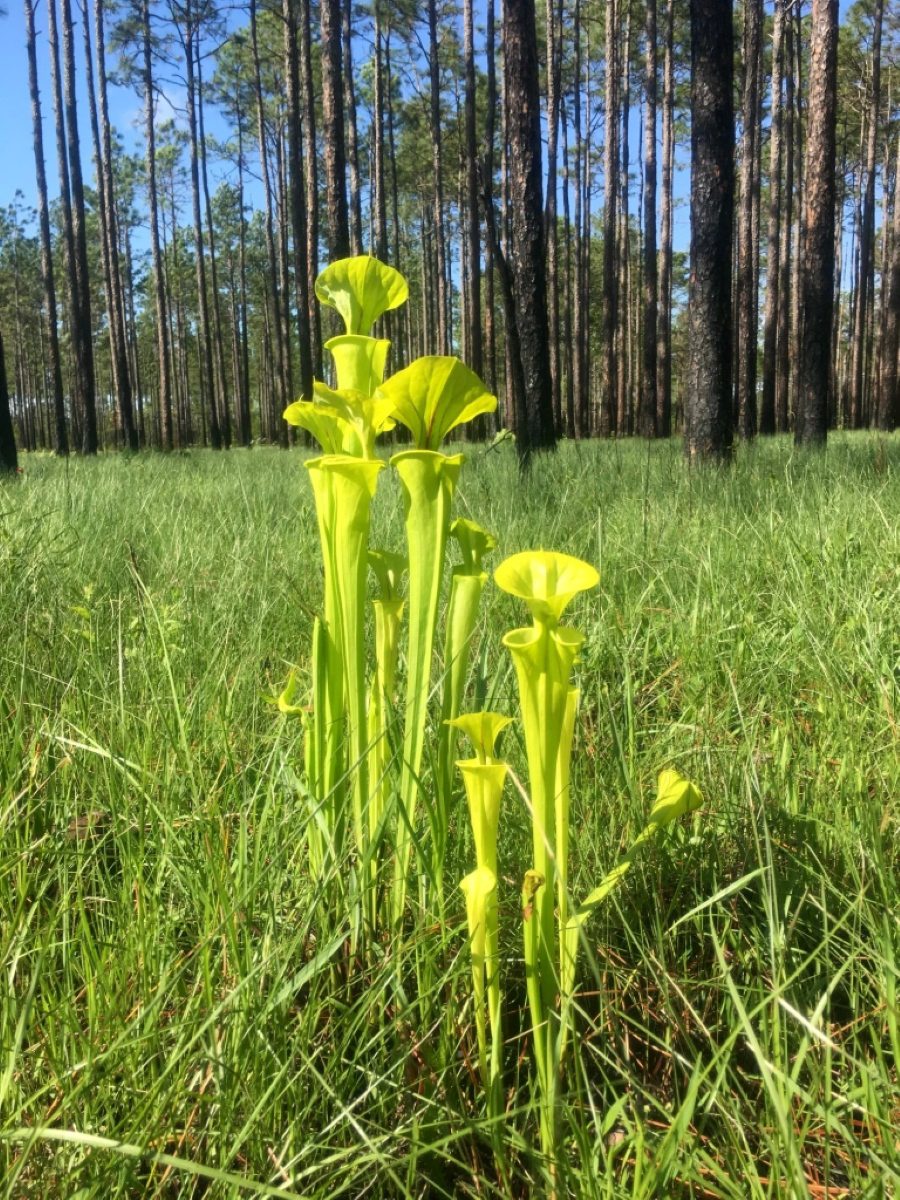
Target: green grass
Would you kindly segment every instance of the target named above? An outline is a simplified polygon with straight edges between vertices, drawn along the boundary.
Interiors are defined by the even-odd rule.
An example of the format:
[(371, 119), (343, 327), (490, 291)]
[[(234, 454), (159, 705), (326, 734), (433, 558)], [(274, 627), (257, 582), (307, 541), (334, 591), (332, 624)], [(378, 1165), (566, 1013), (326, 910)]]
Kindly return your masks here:
[[(517, 908), (531, 831), (517, 789), (505, 793), (500, 846), (509, 1176), (496, 1173), (481, 1108), (461, 894), (446, 932), (419, 924), (394, 954), (354, 971), (306, 878), (299, 728), (266, 703), (293, 665), (306, 670), (311, 622), (321, 591), (314, 512), (299, 454), (256, 451), (78, 462), (26, 458), (24, 478), (0, 489), (0, 1189), (2, 1197), (534, 1196), (546, 1188), (537, 1146)], [(561, 1193), (584, 1198), (892, 1197), (899, 1181), (897, 833), (900, 799), (900, 440), (836, 435), (824, 459), (798, 459), (783, 440), (743, 450), (731, 473), (689, 474), (677, 445), (565, 445), (520, 486), (511, 450), (472, 451), (456, 506), (497, 533), (502, 554), (538, 544), (584, 556), (602, 569), (601, 591), (574, 604), (571, 621), (587, 631), (572, 802), (574, 896), (586, 894), (642, 825), (660, 767), (673, 764), (703, 789), (705, 808), (647, 851), (609, 907), (590, 922), (564, 1113)], [(512, 671), (498, 640), (525, 612), (493, 587), (487, 591), (469, 698), (515, 712)], [(400, 548), (399, 495), (387, 485), (377, 501), (376, 540)], [(448, 881), (461, 878), (474, 862), (463, 818), (453, 832)], [(519, 733), (504, 743), (519, 778), (526, 779)]]

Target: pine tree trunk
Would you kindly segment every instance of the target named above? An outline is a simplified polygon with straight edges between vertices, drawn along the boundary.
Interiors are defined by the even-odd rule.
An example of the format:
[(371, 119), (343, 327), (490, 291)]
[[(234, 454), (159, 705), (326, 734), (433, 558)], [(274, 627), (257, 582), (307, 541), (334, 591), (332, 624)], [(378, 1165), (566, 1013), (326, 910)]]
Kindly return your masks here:
[(143, 62), (143, 82), (145, 107), (146, 161), (148, 188), (148, 213), (149, 217), (156, 325), (158, 389), (158, 412), (160, 424), (160, 445), (165, 450), (172, 450), (173, 444), (172, 380), (169, 355), (169, 319), (165, 286), (165, 276), (159, 229), (159, 205), (156, 163), (154, 85), (152, 66), (152, 49), (149, 10), (149, 0), (141, 0), (141, 31)]
[(657, 432), (657, 368), (656, 335), (658, 312), (657, 283), (656, 198), (657, 176), (656, 159), (657, 25), (656, 0), (646, 0), (646, 34), (644, 192), (643, 345), (642, 350), (643, 363), (639, 428), (644, 437), (654, 437)]
[(200, 175), (203, 193), (209, 254), (210, 286), (212, 301), (212, 326), (211, 331), (215, 370), (216, 386), (214, 392), (223, 448), (230, 448), (232, 437), (232, 425), (228, 393), (228, 380), (225, 367), (225, 360), (215, 234), (208, 179), (204, 114), (202, 64), (198, 29), (196, 35), (196, 84)]
[[(550, 364), (552, 404), (557, 431), (562, 427), (559, 331), (560, 317), (559, 300), (557, 215), (559, 103), (561, 84), (561, 50), (555, 8), (556, 0), (546, 0), (546, 55), (547, 100), (546, 107), (547, 150), (547, 179), (545, 215), (546, 271), (549, 303), (548, 307)], [(576, 77), (575, 86), (580, 88), (580, 79)], [(581, 34), (576, 25), (576, 39)]]
[(859, 233), (859, 268), (852, 354), (850, 402), (850, 423), (852, 428), (859, 428), (865, 423), (868, 406), (868, 391), (866, 375), (869, 356), (867, 352), (870, 301), (874, 286), (874, 268), (873, 253), (875, 206), (875, 185), (878, 117), (880, 106), (881, 48), (883, 14), (883, 0), (875, 0), (873, 18), (871, 87), (869, 93), (867, 134), (865, 158), (865, 184)]
[(759, 416), (759, 432), (766, 435), (774, 433), (776, 426), (776, 358), (779, 311), (779, 293), (781, 242), (782, 99), (783, 48), (784, 42), (785, 0), (775, 0), (775, 8), (772, 55), (772, 84), (767, 262), (766, 295), (764, 317), (763, 381), (761, 408)]
[(194, 64), (194, 41), (196, 34), (196, 20), (191, 1), (188, 0), (180, 16), (184, 23), (181, 31), (186, 73), (185, 77), (189, 144), (189, 157), (197, 299), (199, 319), (200, 391), (201, 408), (208, 412), (208, 428), (210, 447), (216, 451), (223, 447), (215, 394), (213, 356), (207, 287), (205, 251), (201, 213), (199, 157)]
[(310, 0), (299, 0), (300, 6), (299, 24), (300, 40), (300, 81), (303, 98), (303, 124), (307, 241), (307, 275), (308, 323), (313, 375), (319, 377), (322, 369), (320, 309), (315, 296), (315, 281), (318, 274), (319, 228), (318, 154), (316, 138), (316, 108), (312, 61), (312, 34)]
[(374, 83), (372, 123), (373, 163), (374, 254), (383, 261), (387, 261), (389, 254), (387, 224), (387, 194), (385, 170), (385, 153), (384, 138), (385, 116), (384, 77), (382, 51), (381, 4), (377, 1), (374, 6)]
[(481, 377), (484, 369), (481, 292), (481, 255), (478, 198), (477, 130), (476, 123), (476, 85), (473, 0), (464, 0), (465, 101), (465, 187), (466, 243), (469, 285), (468, 293), (466, 346), (469, 366)]
[[(486, 193), (488, 203), (493, 207), (494, 168), (495, 118), (497, 102), (495, 43), (495, 0), (487, 0), (485, 49), (487, 83), (482, 186)], [(498, 387), (496, 336), (494, 245), (492, 237), (487, 237), (485, 260), (485, 380), (491, 391), (496, 392)]]
[(0, 332), (0, 471), (15, 473), (18, 468), (18, 458), (11, 413), (2, 334)]
[(89, 271), (88, 273), (84, 197), (81, 170), (74, 68), (74, 34), (69, 0), (60, 0), (63, 38), (63, 77), (60, 85), (59, 48), (55, 9), (56, 0), (48, 0), (48, 23), (57, 136), (59, 173), (64, 222), (69, 294), (69, 323), (73, 354), (73, 392), (81, 428), (82, 453), (90, 455), (97, 452), (98, 442), (94, 381)]
[[(269, 398), (278, 419), (270, 423), (272, 432), (277, 431), (279, 444), (284, 448), (288, 446), (287, 426), (279, 417), (289, 401), (287, 387), (288, 367), (283, 335), (283, 323), (280, 291), (277, 283), (279, 270), (275, 244), (272, 188), (269, 164), (258, 40), (255, 0), (250, 1), (251, 44), (254, 63), (254, 79), (257, 113), (257, 136), (264, 197), (264, 227), (268, 272), (267, 289), (272, 315), (270, 330), (276, 356), (275, 386)], [(346, 204), (343, 222), (346, 230)]]
[(691, 461), (705, 460), (728, 461), (732, 444), (731, 284), (733, 197), (733, 157), (734, 135), (732, 105), (733, 50), (732, 12), (729, 0), (691, 0), (691, 267), (689, 309), (689, 383), (686, 401), (686, 453)]
[(343, 0), (341, 16), (342, 26), (342, 61), (344, 96), (343, 100), (347, 134), (347, 148), (349, 164), (350, 204), (349, 210), (351, 253), (357, 255), (362, 253), (363, 246), (361, 197), (356, 99), (352, 50), (351, 10), (352, 0)]
[(41, 253), (41, 272), (52, 382), (53, 406), (54, 449), (56, 454), (64, 456), (69, 453), (59, 342), (56, 292), (50, 230), (49, 211), (43, 141), (43, 130), (37, 68), (34, 10), (32, 0), (23, 0), (26, 25), (29, 84), (31, 100), (36, 185), (38, 196), (38, 212)]
[(737, 265), (737, 326), (736, 403), (738, 426), (741, 436), (746, 439), (752, 438), (756, 430), (756, 374), (757, 352), (756, 303), (757, 281), (754, 247), (754, 207), (759, 149), (759, 60), (761, 49), (762, 0), (744, 0), (742, 139)]
[(877, 427), (886, 432), (895, 429), (900, 421), (900, 392), (898, 386), (900, 343), (900, 135), (897, 139), (897, 155), (894, 178), (893, 212), (890, 255), (882, 285), (886, 290), (886, 301), (881, 370), (879, 382), (879, 399), (876, 416)]
[(585, 376), (585, 344), (588, 338), (588, 313), (583, 302), (584, 263), (585, 249), (583, 204), (584, 194), (582, 183), (586, 168), (586, 140), (583, 133), (582, 108), (582, 77), (583, 73), (582, 30), (580, 0), (575, 1), (573, 114), (575, 143), (575, 159), (574, 182), (575, 194), (574, 217), (575, 232), (572, 330), (571, 367), (575, 431), (580, 438), (587, 437), (590, 425), (588, 380)]
[(438, 51), (436, 0), (428, 0), (427, 13), (429, 36), (430, 120), (433, 178), (433, 220), (435, 236), (435, 257), (437, 316), (437, 340), (440, 355), (450, 353), (449, 305), (447, 290), (447, 273), (446, 244), (444, 224), (443, 167), (441, 144), (440, 69)]
[(630, 73), (632, 17), (631, 8), (626, 8), (623, 50), (619, 67), (619, 94), (621, 105), (619, 117), (621, 142), (619, 216), (616, 244), (616, 261), (618, 273), (619, 319), (617, 332), (618, 404), (617, 428), (620, 434), (629, 435), (633, 434), (632, 379), (631, 347), (629, 333), (631, 323), (629, 177), (630, 163)]
[(605, 199), (604, 204), (603, 326), (605, 390), (605, 432), (612, 436), (618, 432), (618, 367), (616, 351), (616, 342), (618, 319), (618, 279), (616, 258), (618, 177), (618, 145), (617, 80), (618, 76), (617, 47), (617, 0), (606, 0), (606, 65), (604, 173)]
[(835, 148), (838, 22), (838, 0), (813, 0), (810, 68), (809, 121), (806, 150), (805, 231), (800, 278), (801, 302), (800, 356), (799, 367), (800, 384), (795, 436), (798, 445), (824, 445), (827, 437), (833, 305), (834, 300)]
[(672, 314), (673, 230), (674, 123), (674, 0), (666, 0), (666, 26), (664, 60), (664, 90), (663, 94), (661, 236), (659, 291), (659, 324), (657, 338), (657, 430), (659, 436), (667, 437), (671, 435), (672, 415)]
[(550, 366), (542, 193), (541, 129), (534, 0), (505, 0), (504, 15), (505, 82), (509, 117), (510, 262), (524, 393), (517, 396), (517, 446), (521, 460), (526, 463), (532, 451), (555, 446)]
[(93, 17), (96, 58), (96, 91), (91, 50), (90, 25), (85, 11), (83, 26), (87, 92), (94, 153), (97, 187), (98, 213), (108, 317), (110, 352), (120, 425), (124, 444), (130, 451), (136, 451), (139, 445), (133, 412), (133, 402), (123, 292), (119, 258), (118, 229), (111, 160), (111, 132), (108, 107), (103, 0), (93, 0)]
[(301, 104), (299, 35), (296, 0), (282, 0), (282, 13), (284, 24), (285, 73), (287, 84), (287, 102), (289, 198), (294, 269), (294, 284), (297, 301), (297, 324), (300, 359), (300, 395), (311, 398), (314, 373), (308, 322), (310, 299), (308, 292), (309, 281), (304, 169), (301, 124)]
[(786, 432), (790, 424), (790, 322), (792, 307), (792, 279), (791, 268), (794, 207), (795, 76), (793, 16), (789, 8), (785, 14), (784, 39), (784, 67), (785, 89), (782, 123), (783, 187), (781, 194), (781, 216), (778, 299), (775, 366), (775, 428), (778, 433)]
[(320, 13), (324, 155), (328, 217), (328, 247), (330, 258), (334, 260), (350, 256), (350, 243), (348, 209), (345, 183), (346, 169), (342, 74), (342, 23), (341, 0), (321, 0)]

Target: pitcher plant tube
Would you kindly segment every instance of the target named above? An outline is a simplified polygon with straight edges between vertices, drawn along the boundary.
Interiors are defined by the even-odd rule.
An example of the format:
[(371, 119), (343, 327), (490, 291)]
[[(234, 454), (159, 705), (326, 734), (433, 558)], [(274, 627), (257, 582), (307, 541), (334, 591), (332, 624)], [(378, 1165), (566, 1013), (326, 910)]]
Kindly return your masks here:
[(432, 836), (435, 873), (439, 875), (445, 857), (452, 798), (452, 763), (456, 750), (456, 728), (454, 719), (460, 714), (469, 659), (469, 651), (476, 625), (479, 605), (488, 577), (482, 568), (482, 558), (496, 547), (496, 538), (473, 521), (458, 517), (450, 526), (450, 537), (459, 545), (463, 561), (452, 569), (445, 630), (441, 714)]
[[(475, 749), (475, 758), (457, 761), (465, 786), (476, 856), (476, 872), (485, 871), (496, 880), (498, 876), (497, 840), (502, 794), (508, 770), (507, 764), (493, 757), (498, 734), (511, 723), (511, 718), (499, 713), (485, 711), (452, 719), (451, 727), (468, 735)], [(491, 1048), (489, 1062), (486, 1050), (484, 1012), (478, 1013), (478, 1005), (484, 1003), (484, 988), (475, 992), (476, 1013), (482, 1078), (489, 1116), (499, 1119), (502, 1114), (502, 1051), (503, 1045), (499, 964), (499, 915), (496, 887), (485, 898), (484, 918), (485, 932), (483, 970), (487, 999), (487, 1010), (491, 1036)]]
[(565, 923), (558, 928), (554, 919), (554, 899), (565, 914), (568, 839), (568, 777), (577, 693), (570, 686), (571, 670), (584, 639), (578, 630), (558, 625), (564, 610), (578, 593), (596, 587), (600, 577), (592, 565), (562, 553), (535, 551), (513, 555), (498, 567), (493, 578), (501, 589), (525, 601), (533, 616), (533, 626), (511, 630), (502, 640), (512, 656), (518, 683), (529, 775), (533, 842), (533, 870), (542, 883), (533, 887), (525, 941), (535, 959), (528, 991), (540, 1091), (542, 1148), (552, 1165), (556, 1154), (556, 1100), (561, 1044), (557, 998), (565, 970)]
[[(376, 395), (387, 402), (393, 417), (411, 432), (417, 448), (394, 455), (390, 461), (401, 481), (409, 566), (407, 678), (396, 847), (396, 871), (392, 913), (395, 925), (401, 924), (406, 902), (410, 853), (415, 833), (432, 663), (451, 507), (463, 459), (461, 454), (445, 455), (437, 449), (448, 432), (476, 416), (496, 409), (496, 397), (488, 393), (480, 379), (455, 357), (429, 356), (419, 359), (387, 380)], [(439, 881), (437, 903), (442, 906)]]

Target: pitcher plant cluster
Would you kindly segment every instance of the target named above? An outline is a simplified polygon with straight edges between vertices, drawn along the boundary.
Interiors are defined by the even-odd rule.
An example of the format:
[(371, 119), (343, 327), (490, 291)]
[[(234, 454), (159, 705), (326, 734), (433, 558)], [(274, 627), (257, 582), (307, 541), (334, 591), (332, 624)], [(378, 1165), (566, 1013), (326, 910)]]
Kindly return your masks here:
[[(316, 296), (342, 316), (346, 331), (325, 344), (333, 359), (335, 388), (316, 380), (312, 395), (288, 406), (284, 419), (312, 435), (324, 453), (306, 462), (315, 502), (324, 573), (324, 600), (312, 631), (310, 703), (297, 705), (298, 682), (292, 675), (279, 707), (304, 721), (305, 774), (310, 806), (307, 843), (311, 878), (325, 887), (339, 886), (350, 908), (353, 946), (400, 930), (410, 911), (409, 879), (414, 867), (429, 915), (444, 927), (447, 902), (444, 874), (455, 797), (454, 764), (462, 777), (476, 860), (462, 882), (472, 970), (472, 1001), (478, 1065), (498, 1155), (505, 1107), (497, 847), (501, 802), (510, 766), (496, 755), (497, 738), (513, 718), (497, 712), (464, 713), (465, 683), (482, 594), (488, 582), (483, 560), (497, 547), (494, 537), (471, 520), (453, 517), (453, 501), (465, 456), (441, 450), (446, 435), (479, 415), (495, 412), (497, 401), (473, 372), (454, 356), (425, 356), (385, 379), (390, 342), (371, 333), (377, 319), (407, 301), (408, 284), (396, 270), (368, 255), (332, 262), (317, 279)], [(533, 859), (523, 878), (521, 920), (542, 1151), (552, 1170), (558, 1155), (558, 1105), (571, 1026), (579, 939), (586, 920), (624, 877), (639, 847), (663, 826), (700, 805), (699, 791), (673, 771), (663, 771), (650, 821), (624, 858), (579, 906), (571, 906), (568, 874), (570, 769), (579, 695), (573, 676), (584, 634), (560, 621), (572, 598), (600, 583), (593, 566), (565, 554), (539, 550), (515, 554), (496, 567), (494, 582), (529, 608), (533, 624), (509, 631), (502, 640), (515, 668), (527, 764)], [(388, 468), (396, 473), (402, 495), (406, 554), (370, 545), (371, 507), (381, 477)], [(386, 461), (376, 455), (376, 438), (399, 423), (412, 443)], [(454, 541), (460, 561), (451, 570), (447, 604), (441, 609), (448, 546)], [(437, 718), (434, 751), (425, 756), (426, 727)], [(472, 757), (455, 760), (460, 734), (471, 743)], [(377, 596), (369, 602), (368, 573), (373, 573)], [(444, 654), (440, 674), (432, 668), (438, 650)]]

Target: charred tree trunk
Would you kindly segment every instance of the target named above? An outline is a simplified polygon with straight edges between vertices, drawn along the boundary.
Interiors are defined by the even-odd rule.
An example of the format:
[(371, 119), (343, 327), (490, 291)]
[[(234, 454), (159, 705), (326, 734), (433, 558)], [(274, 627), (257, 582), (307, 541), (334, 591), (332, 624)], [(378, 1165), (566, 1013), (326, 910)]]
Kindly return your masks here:
[[(487, 110), (485, 122), (483, 182), (489, 205), (493, 206), (495, 119), (497, 100), (495, 43), (495, 0), (487, 0), (485, 53), (486, 57), (487, 90), (486, 101)], [(492, 392), (497, 392), (497, 363), (496, 340), (494, 250), (493, 238), (487, 236), (485, 263), (485, 327), (486, 381)]]
[(0, 332), (0, 471), (15, 473), (18, 468), (18, 458), (11, 413), (2, 334)]
[(351, 7), (353, 0), (343, 0), (341, 16), (342, 24), (342, 59), (344, 98), (344, 109), (346, 121), (349, 168), (350, 202), (349, 210), (351, 253), (361, 255), (363, 246), (361, 197), (356, 99), (352, 47)]
[(287, 83), (288, 163), (290, 217), (294, 266), (294, 283), (297, 300), (297, 324), (300, 359), (300, 392), (302, 397), (311, 397), (314, 373), (308, 323), (310, 300), (308, 291), (309, 279), (307, 256), (308, 247), (301, 123), (301, 100), (299, 46), (299, 33), (295, 0), (282, 0), (282, 13), (284, 24), (285, 71)]
[(758, 88), (761, 45), (762, 0), (744, 0), (743, 61), (744, 72), (742, 106), (742, 141), (737, 260), (737, 313), (736, 412), (740, 435), (748, 440), (756, 433), (756, 368), (757, 356), (756, 299), (757, 283), (754, 249), (754, 203), (756, 192), (756, 165), (759, 153), (759, 107)]
[[(250, 1), (251, 42), (254, 65), (254, 81), (257, 111), (257, 136), (264, 196), (264, 228), (268, 271), (267, 290), (272, 312), (271, 332), (276, 357), (275, 387), (270, 398), (279, 418), (271, 432), (277, 431), (279, 444), (284, 448), (288, 446), (287, 426), (279, 417), (288, 402), (287, 380), (288, 376), (287, 356), (283, 333), (282, 303), (278, 285), (279, 267), (275, 244), (272, 191), (269, 163), (258, 39), (255, 0)], [(344, 224), (346, 233), (346, 206), (344, 207)]]
[(646, 0), (645, 140), (644, 161), (644, 236), (642, 381), (639, 426), (641, 434), (646, 437), (657, 436), (657, 366), (656, 335), (658, 311), (657, 282), (656, 199), (657, 176), (656, 165), (657, 54), (657, 29), (656, 0)]
[(308, 324), (313, 374), (315, 378), (321, 374), (321, 326), (319, 306), (315, 296), (314, 285), (318, 274), (319, 220), (318, 164), (316, 134), (316, 110), (312, 63), (312, 34), (310, 0), (300, 0), (299, 24), (300, 40), (300, 79), (303, 98), (303, 124), (307, 242), (307, 274)]
[(131, 452), (139, 448), (138, 435), (134, 420), (132, 384), (129, 359), (126, 316), (120, 263), (117, 212), (113, 185), (111, 135), (108, 104), (103, 0), (94, 0), (93, 17), (96, 64), (96, 100), (88, 19), (85, 11), (83, 27), (85, 52), (86, 80), (95, 160), (101, 245), (109, 324), (110, 348), (120, 425), (124, 444)]
[(887, 296), (882, 351), (882, 364), (879, 385), (879, 398), (876, 417), (877, 427), (884, 431), (892, 431), (900, 421), (900, 395), (898, 391), (898, 355), (900, 351), (900, 136), (897, 140), (897, 155), (894, 178), (893, 211), (890, 258), (885, 268), (885, 277), (882, 284)]
[(766, 294), (764, 317), (763, 380), (761, 409), (759, 416), (759, 431), (762, 435), (775, 433), (776, 358), (779, 311), (779, 293), (781, 242), (782, 98), (783, 49), (785, 12), (785, 0), (775, 0), (775, 6), (772, 57), (772, 84), (767, 261)]
[(673, 232), (674, 116), (674, 0), (666, 0), (666, 28), (663, 75), (662, 162), (661, 239), (659, 289), (659, 322), (657, 348), (657, 434), (666, 438), (671, 435), (672, 411), (671, 311), (672, 307)]
[(605, 97), (606, 125), (604, 155), (604, 182), (605, 194), (604, 209), (603, 328), (605, 379), (605, 432), (612, 436), (618, 432), (618, 368), (616, 352), (616, 340), (618, 320), (618, 278), (616, 257), (618, 173), (617, 38), (617, 0), (606, 0), (606, 92)]
[(850, 423), (852, 428), (860, 428), (866, 420), (868, 393), (866, 382), (866, 370), (868, 363), (869, 312), (871, 295), (874, 289), (874, 266), (873, 255), (875, 204), (875, 184), (878, 118), (880, 106), (881, 46), (883, 17), (883, 0), (875, 0), (873, 19), (871, 84), (869, 96), (867, 134), (865, 157), (865, 187), (863, 196), (859, 237), (859, 275), (856, 296), (856, 309), (852, 355), (850, 405)]
[(342, 72), (342, 23), (341, 0), (321, 0), (320, 15), (322, 66), (322, 102), (326, 190), (328, 213), (328, 247), (331, 260), (347, 257), (350, 253), (349, 218), (345, 183), (346, 167)]
[(836, 84), (838, 29), (838, 0), (813, 0), (810, 73), (809, 118), (806, 152), (805, 232), (800, 279), (801, 294), (800, 375), (799, 404), (796, 416), (795, 439), (798, 445), (825, 445), (828, 423), (831, 339), (834, 295), (834, 269)]
[[(93, 352), (90, 283), (88, 261), (85, 205), (80, 153), (75, 82), (74, 34), (70, 0), (61, 0), (61, 14), (63, 38), (63, 74), (65, 146), (60, 153), (68, 159), (70, 203), (63, 208), (70, 228), (72, 263), (70, 270), (71, 292), (70, 332), (72, 341), (75, 389), (82, 422), (82, 452), (87, 455), (96, 454), (99, 444), (97, 422)], [(48, 0), (48, 13), (55, 5), (55, 0)]]
[(484, 371), (481, 290), (481, 254), (478, 197), (476, 105), (476, 86), (473, 0), (465, 0), (464, 11), (465, 99), (465, 143), (466, 243), (468, 264), (469, 290), (467, 311), (468, 319), (466, 345), (469, 365), (480, 377)]
[(149, 10), (149, 0), (141, 0), (141, 28), (143, 63), (143, 80), (145, 108), (146, 160), (148, 188), (148, 203), (156, 322), (158, 389), (158, 405), (161, 445), (164, 450), (172, 450), (173, 444), (172, 382), (169, 353), (169, 319), (165, 283), (164, 267), (159, 228), (159, 207), (156, 162), (154, 89), (152, 63), (152, 49)]
[[(556, 0), (546, 0), (547, 78), (546, 122), (547, 126), (547, 180), (545, 222), (546, 252), (546, 271), (549, 303), (548, 314), (552, 406), (557, 430), (562, 428), (559, 329), (560, 322), (557, 215), (557, 187), (559, 112), (561, 81), (561, 48), (559, 42), (561, 27), (557, 26), (555, 6)], [(580, 89), (580, 79), (576, 71), (575, 87)], [(580, 35), (580, 30), (576, 27), (576, 40)]]
[(428, 4), (430, 101), (430, 129), (434, 183), (433, 198), (435, 245), (435, 256), (437, 315), (437, 337), (440, 354), (448, 354), (450, 350), (449, 309), (447, 287), (446, 241), (444, 227), (443, 162), (441, 147), (440, 80), (440, 68), (438, 53), (436, 0), (428, 0)]
[(183, 11), (182, 41), (185, 58), (191, 192), (197, 296), (199, 319), (200, 395), (201, 407), (207, 411), (209, 440), (212, 449), (219, 450), (223, 444), (216, 401), (204, 240), (201, 214), (200, 173), (194, 63), (194, 41), (196, 34), (196, 18), (189, 0)]
[(542, 197), (541, 126), (534, 0), (505, 0), (504, 15), (505, 82), (509, 117), (510, 263), (524, 393), (516, 396), (517, 415), (516, 430), (520, 461), (527, 462), (532, 451), (553, 447), (556, 441), (552, 407)]
[(686, 452), (690, 460), (728, 461), (732, 444), (731, 282), (733, 198), (733, 156), (734, 136), (732, 102), (733, 51), (732, 12), (729, 0), (691, 0), (691, 267), (689, 308), (689, 385), (686, 400)]

